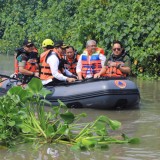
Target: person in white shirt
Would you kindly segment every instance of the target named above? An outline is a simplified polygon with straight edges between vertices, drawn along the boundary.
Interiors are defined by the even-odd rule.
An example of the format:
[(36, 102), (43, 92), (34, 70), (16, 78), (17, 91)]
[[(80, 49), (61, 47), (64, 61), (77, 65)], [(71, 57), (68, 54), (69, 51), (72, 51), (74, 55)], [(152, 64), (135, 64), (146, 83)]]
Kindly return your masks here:
[(106, 59), (105, 55), (100, 52), (99, 51), (97, 46), (96, 41), (92, 40), (88, 40), (86, 44), (86, 48), (83, 52), (79, 58), (77, 65), (76, 70), (78, 77), (79, 80), (81, 80), (94, 77), (94, 74), (98, 73), (104, 65)]
[(50, 39), (45, 39), (42, 43), (42, 47), (44, 51), (40, 56), (41, 71), (40, 72), (40, 79), (42, 80), (42, 84), (45, 85), (55, 85), (60, 82), (65, 81), (69, 82), (70, 83), (75, 81), (76, 80), (75, 78), (71, 78), (63, 75), (63, 73), (66, 73), (66, 75), (70, 76), (73, 74), (68, 71), (64, 69), (63, 65), (63, 61), (61, 55), (61, 54), (63, 50), (66, 46), (63, 45), (63, 43), (58, 44), (58, 42), (54, 47), (54, 42)]

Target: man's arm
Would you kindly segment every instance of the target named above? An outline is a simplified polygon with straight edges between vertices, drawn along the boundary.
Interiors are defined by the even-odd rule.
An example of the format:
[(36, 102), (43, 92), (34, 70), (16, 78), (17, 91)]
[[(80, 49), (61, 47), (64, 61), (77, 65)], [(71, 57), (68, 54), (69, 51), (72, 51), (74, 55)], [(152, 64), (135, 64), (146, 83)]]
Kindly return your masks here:
[(122, 72), (128, 74), (130, 74), (131, 70), (131, 62), (129, 57), (127, 56), (125, 56), (124, 59), (124, 65), (120, 65), (119, 68), (121, 71)]
[(52, 54), (48, 57), (47, 62), (49, 64), (53, 77), (61, 81), (66, 81), (67, 77), (60, 73), (59, 72), (58, 68), (59, 64), (59, 60), (55, 54)]
[(102, 54), (100, 54), (99, 57), (100, 58), (102, 67), (104, 66), (106, 60), (106, 56)]
[(76, 79), (75, 78), (71, 78), (67, 77), (60, 73), (59, 72), (58, 68), (59, 64), (59, 60), (55, 54), (53, 54), (49, 56), (47, 60), (47, 62), (50, 66), (50, 67), (53, 77), (61, 81), (68, 81), (70, 83), (75, 81)]

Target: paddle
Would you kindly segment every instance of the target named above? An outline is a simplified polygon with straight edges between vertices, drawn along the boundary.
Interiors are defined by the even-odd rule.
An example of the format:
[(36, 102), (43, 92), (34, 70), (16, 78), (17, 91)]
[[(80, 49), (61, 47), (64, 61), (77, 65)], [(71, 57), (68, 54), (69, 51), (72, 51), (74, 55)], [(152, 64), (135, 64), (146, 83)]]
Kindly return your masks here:
[(0, 78), (11, 78), (9, 77), (11, 76), (5, 75), (0, 74)]
[[(8, 79), (13, 79), (18, 81), (18, 79), (17, 78), (6, 75), (0, 74), (0, 83), (6, 81)], [(5, 78), (7, 79), (2, 79)]]

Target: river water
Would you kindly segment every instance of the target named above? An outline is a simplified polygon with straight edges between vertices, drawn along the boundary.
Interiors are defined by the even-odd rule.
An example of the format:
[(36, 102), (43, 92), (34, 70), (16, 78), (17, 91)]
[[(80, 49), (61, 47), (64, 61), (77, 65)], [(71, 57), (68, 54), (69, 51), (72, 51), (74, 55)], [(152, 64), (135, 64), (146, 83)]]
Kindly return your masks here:
[[(133, 79), (139, 88), (141, 96), (140, 109), (136, 110), (129, 110), (109, 111), (105, 110), (83, 109), (71, 109), (72, 112), (76, 113), (80, 113), (85, 112), (88, 116), (82, 121), (93, 121), (98, 116), (103, 115), (107, 115), (109, 118), (117, 120), (121, 122), (122, 126), (119, 132), (125, 134), (130, 137), (137, 137), (141, 140), (140, 144), (113, 144), (108, 147), (110, 148), (106, 150), (102, 150), (80, 151), (72, 151), (69, 146), (64, 145), (50, 144), (45, 145), (37, 149), (34, 149), (37, 147), (30, 144), (26, 144), (20, 145), (12, 149), (6, 149), (0, 148), (0, 160), (21, 160), (25, 159), (30, 160), (54, 160), (52, 159), (61, 160), (122, 160), (160, 160), (160, 98), (160, 81), (150, 80), (145, 80)], [(0, 55), (0, 70), (1, 74), (5, 74), (10, 75), (13, 71), (13, 57), (9, 57)]]

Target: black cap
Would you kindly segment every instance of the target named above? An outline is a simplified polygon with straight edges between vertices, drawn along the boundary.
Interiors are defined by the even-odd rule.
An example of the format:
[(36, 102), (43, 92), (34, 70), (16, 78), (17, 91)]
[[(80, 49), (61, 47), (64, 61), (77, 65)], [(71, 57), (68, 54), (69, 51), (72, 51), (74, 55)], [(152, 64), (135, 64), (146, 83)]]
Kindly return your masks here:
[(59, 40), (55, 42), (54, 47), (58, 47), (65, 48), (68, 46), (65, 44), (64, 43), (62, 40)]
[(25, 39), (23, 43), (24, 46), (27, 46), (34, 45), (34, 44), (31, 40)]

